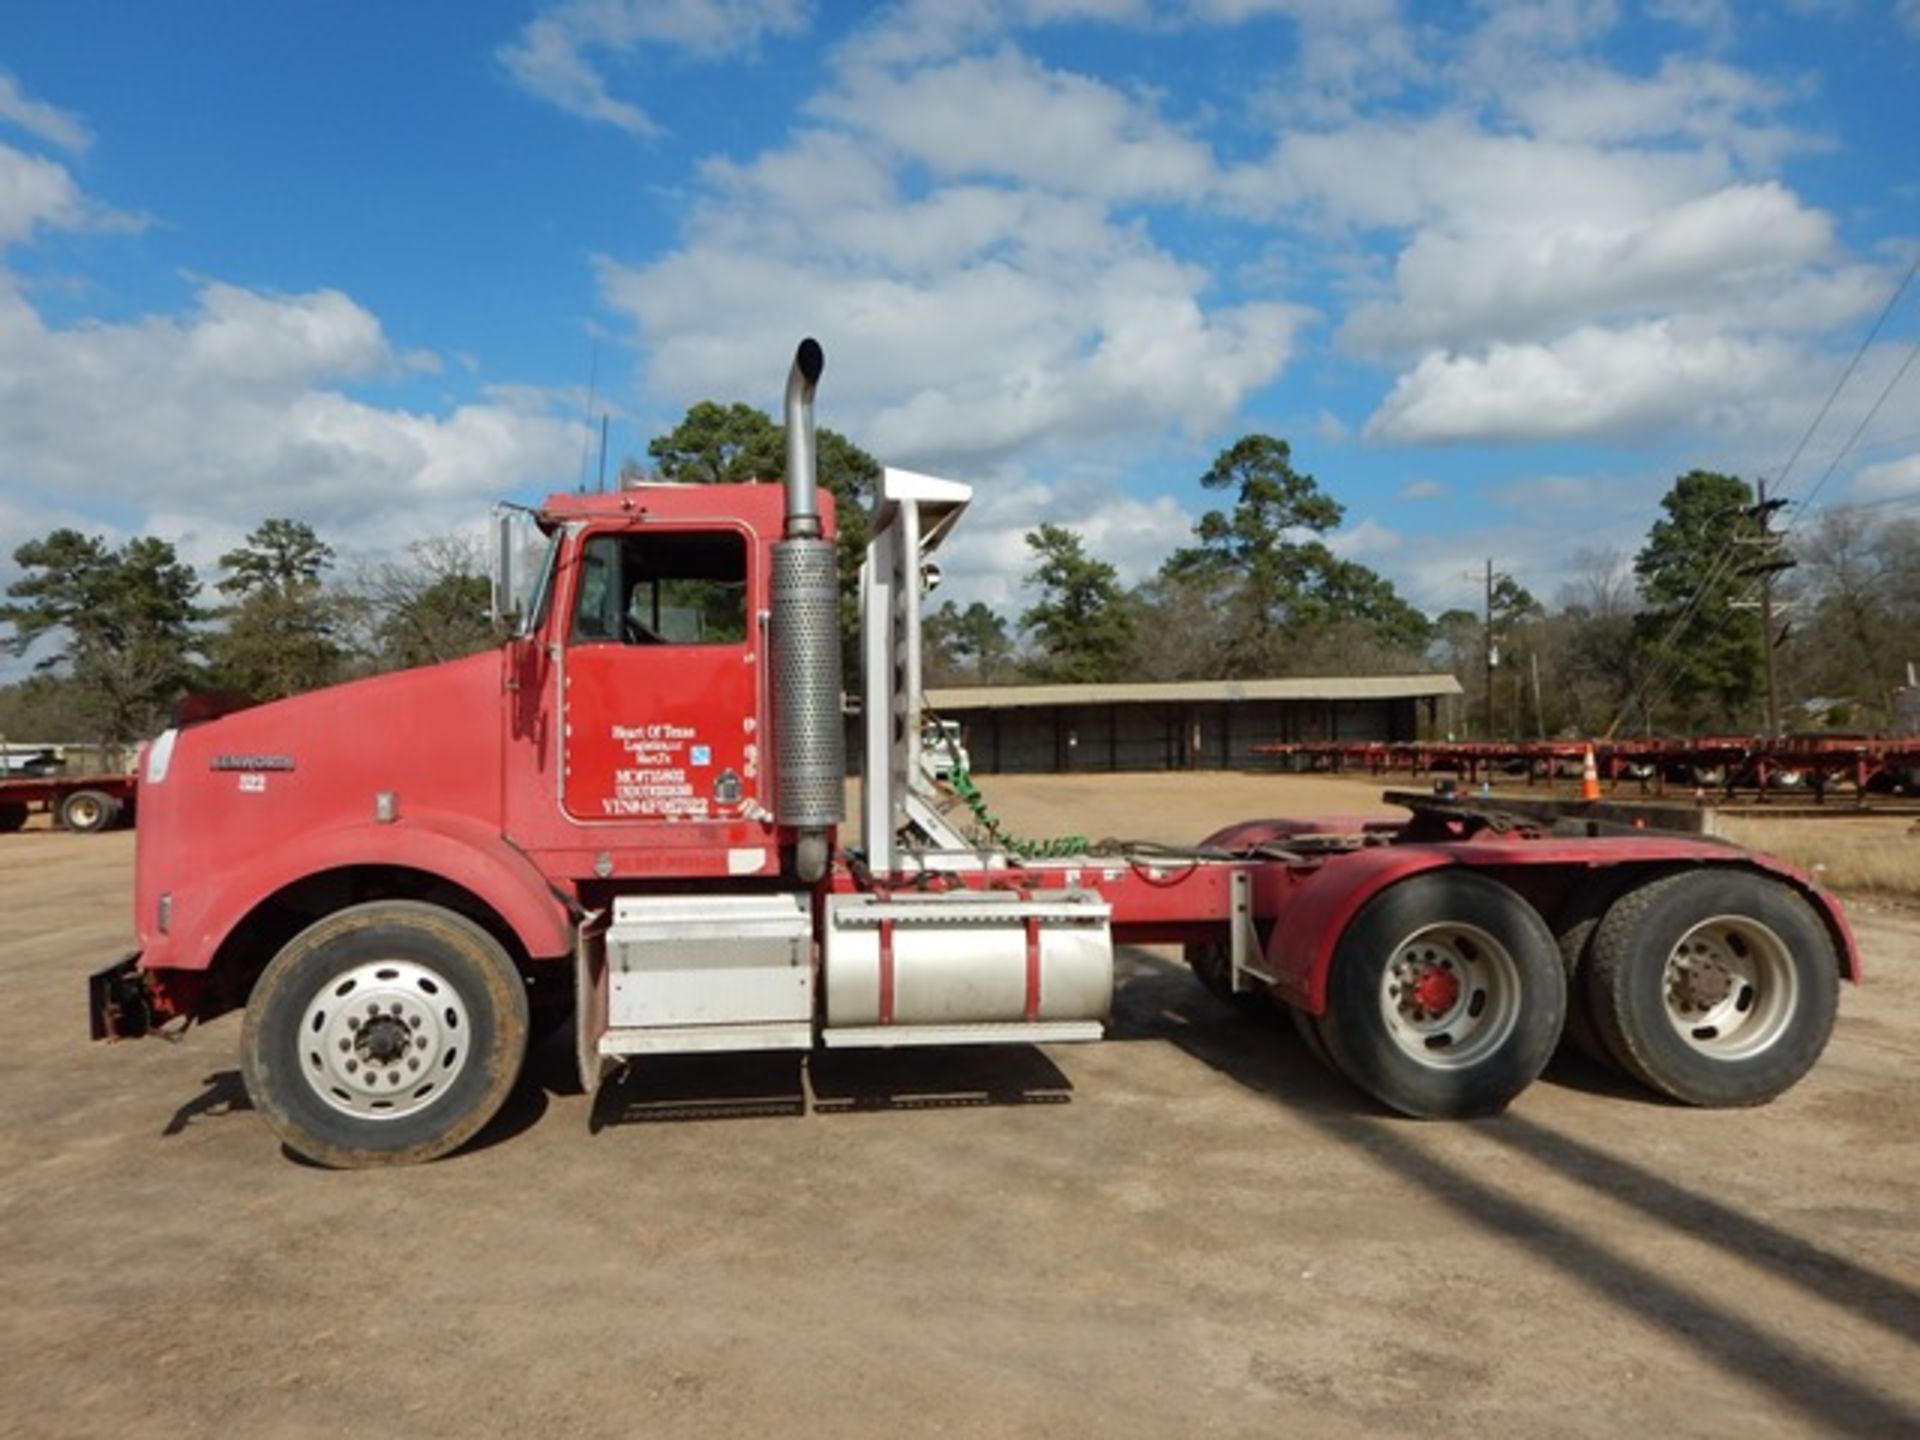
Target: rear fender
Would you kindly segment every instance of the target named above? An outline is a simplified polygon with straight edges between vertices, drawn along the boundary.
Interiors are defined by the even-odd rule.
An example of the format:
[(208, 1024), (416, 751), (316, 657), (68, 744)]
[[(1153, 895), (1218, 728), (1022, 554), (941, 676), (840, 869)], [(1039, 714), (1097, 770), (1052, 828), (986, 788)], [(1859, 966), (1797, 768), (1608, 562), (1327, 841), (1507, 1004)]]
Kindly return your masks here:
[(488, 827), (463, 816), (427, 813), (392, 824), (362, 823), (300, 836), (222, 877), (218, 884), (177, 895), (169, 935), (151, 937), (141, 961), (142, 969), (206, 970), (237, 925), (263, 901), (296, 882), (329, 871), (362, 866), (393, 866), (431, 874), (465, 889), (487, 904), (516, 936), (529, 957), (568, 955), (573, 946), (573, 913), (568, 902), (525, 855)]
[(1812, 877), (1798, 868), (1769, 856), (1755, 853), (1746, 857), (1755, 868), (1771, 874), (1794, 887), (1813, 908), (1827, 929), (1834, 943), (1842, 977), (1857, 985), (1862, 977), (1861, 960), (1857, 941), (1836, 897), (1816, 883)]
[[(1338, 855), (1305, 878), (1276, 866), (1254, 870), (1254, 912), (1263, 924), (1271, 923), (1265, 958), (1277, 995), (1289, 1004), (1317, 1015), (1325, 1009), (1328, 976), (1339, 940), (1360, 909), (1388, 886), (1420, 873), (1459, 863), (1525, 893), (1524, 871), (1593, 863), (1593, 852), (1551, 854), (1546, 847), (1522, 844), (1465, 853), (1470, 847), (1384, 847)], [(1842, 976), (1857, 983), (1861, 972), (1857, 944), (1838, 902), (1801, 871), (1769, 857), (1720, 846), (1704, 853), (1664, 856), (1650, 846), (1631, 860), (1668, 874), (1673, 862), (1749, 868), (1771, 874), (1799, 892), (1815, 910), (1833, 940)]]
[(1300, 1009), (1319, 1015), (1326, 1007), (1327, 980), (1338, 941), (1359, 910), (1384, 888), (1412, 876), (1456, 863), (1443, 849), (1384, 847), (1338, 855), (1302, 881), (1278, 865), (1254, 870), (1253, 908), (1258, 918), (1274, 917), (1264, 958), (1280, 999)]

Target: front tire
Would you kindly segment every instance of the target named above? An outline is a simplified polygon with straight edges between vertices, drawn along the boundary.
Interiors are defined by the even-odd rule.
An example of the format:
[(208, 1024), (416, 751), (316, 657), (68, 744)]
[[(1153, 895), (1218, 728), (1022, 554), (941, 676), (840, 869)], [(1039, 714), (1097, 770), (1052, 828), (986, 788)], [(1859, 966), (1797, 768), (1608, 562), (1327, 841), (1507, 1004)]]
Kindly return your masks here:
[(1334, 1065), (1354, 1083), (1396, 1111), (1420, 1118), (1463, 1118), (1498, 1113), (1543, 1071), (1559, 1041), (1566, 1008), (1565, 974), (1554, 937), (1538, 913), (1510, 889), (1485, 877), (1462, 870), (1424, 873), (1390, 887), (1365, 905), (1339, 940), (1328, 982), (1328, 1007), (1315, 1026)]
[(527, 1048), (528, 1008), (524, 985), (502, 945), (470, 919), (426, 903), (394, 900), (359, 905), (330, 915), (296, 936), (270, 963), (249, 999), (242, 1031), (242, 1072), (254, 1107), (290, 1150), (336, 1169), (417, 1163), (446, 1155), (467, 1142), (499, 1111), (519, 1074)]
[(1625, 1072), (1660, 1093), (1684, 1103), (1710, 1107), (1751, 1106), (1771, 1100), (1802, 1078), (1825, 1050), (1837, 1014), (1839, 965), (1830, 935), (1805, 899), (1783, 882), (1746, 871), (1694, 870), (1671, 875), (1628, 893), (1607, 912), (1593, 937), (1587, 999), (1605, 1049)]

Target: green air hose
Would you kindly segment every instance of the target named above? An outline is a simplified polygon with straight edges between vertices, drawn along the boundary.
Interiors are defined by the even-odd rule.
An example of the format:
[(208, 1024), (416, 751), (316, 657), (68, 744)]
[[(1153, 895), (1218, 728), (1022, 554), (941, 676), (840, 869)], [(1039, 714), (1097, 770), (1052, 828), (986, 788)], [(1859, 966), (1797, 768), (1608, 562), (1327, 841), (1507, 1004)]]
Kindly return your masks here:
[(950, 767), (947, 782), (966, 804), (983, 834), (994, 844), (1023, 859), (1058, 859), (1086, 853), (1089, 842), (1083, 836), (1067, 836), (1042, 840), (1023, 840), (1009, 834), (988, 807), (985, 798), (965, 770), (955, 765)]

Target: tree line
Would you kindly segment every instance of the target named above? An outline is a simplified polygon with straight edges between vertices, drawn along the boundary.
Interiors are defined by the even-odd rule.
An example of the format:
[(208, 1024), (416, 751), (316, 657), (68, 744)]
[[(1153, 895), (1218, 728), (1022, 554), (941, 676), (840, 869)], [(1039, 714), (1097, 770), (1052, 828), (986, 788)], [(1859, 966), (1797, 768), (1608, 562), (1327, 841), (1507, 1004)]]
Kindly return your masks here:
[[(1765, 729), (1767, 650), (1772, 649), (1781, 730), (1895, 730), (1909, 663), (1920, 663), (1920, 521), (1858, 509), (1830, 509), (1788, 531), (1776, 527), (1775, 510), (1742, 478), (1696, 469), (1675, 479), (1639, 552), (1580, 551), (1549, 602), (1487, 565), (1482, 606), (1449, 609), (1430, 620), (1369, 567), (1334, 556), (1324, 539), (1343, 519), (1342, 507), (1294, 467), (1285, 441), (1253, 434), (1221, 453), (1201, 479), (1202, 488), (1232, 494), (1232, 507), (1208, 511), (1150, 579), (1131, 588), (1069, 528), (1046, 523), (1026, 535), (1034, 602), (1010, 618), (981, 603), (943, 603), (927, 620), (927, 670), (932, 684), (1189, 680), (1448, 671), (1465, 691), (1437, 727), (1454, 738), (1526, 739), (1613, 734), (1755, 734)], [(1771, 629), (1756, 597), (1770, 586)], [(1460, 555), (1463, 582), (1476, 557)]]
[[(1129, 586), (1073, 527), (1045, 522), (1025, 534), (1029, 603), (1015, 613), (946, 600), (925, 616), (925, 675), (929, 685), (1225, 679), (1450, 671), (1466, 692), (1439, 727), (1455, 737), (1527, 738), (1615, 733), (1756, 733), (1762, 726), (1769, 647), (1786, 728), (1891, 729), (1906, 665), (1920, 654), (1920, 520), (1835, 508), (1786, 534), (1746, 480), (1697, 470), (1675, 480), (1638, 553), (1580, 552), (1548, 602), (1486, 564), (1483, 604), (1427, 616), (1370, 567), (1338, 556), (1328, 541), (1346, 514), (1279, 437), (1250, 433), (1222, 451), (1196, 482), (1218, 500), (1145, 581)], [(334, 550), (302, 521), (274, 517), (221, 557), (212, 597), (167, 541), (142, 536), (116, 547), (66, 528), (14, 550), (21, 571), (0, 611), (16, 654), (45, 643), (33, 677), (0, 690), (0, 733), (123, 742), (159, 728), (172, 701), (189, 688), (230, 689), (264, 701), (375, 672), (459, 657), (489, 646), (488, 587), (478, 546), (445, 538), (418, 543), (403, 562), (358, 566), (342, 577)], [(754, 406), (701, 401), (620, 475), (709, 484), (784, 478), (784, 429)], [(856, 675), (857, 575), (880, 465), (844, 435), (818, 431), (820, 481), (837, 500), (844, 650)], [(1765, 636), (1753, 597), (1765, 583), (1778, 613)], [(1460, 555), (1462, 577), (1481, 556)]]
[(260, 523), (238, 547), (221, 555), (211, 590), (166, 540), (139, 536), (118, 546), (65, 527), (14, 549), (23, 576), (9, 585), (0, 616), (11, 628), (5, 643), (17, 655), (39, 651), (32, 675), (0, 689), (0, 734), (44, 740), (82, 740), (118, 747), (163, 728), (176, 701), (188, 691), (228, 691), (258, 702), (279, 699), (345, 680), (471, 654), (490, 645), (489, 586), (478, 544), (442, 537), (413, 544), (404, 560), (360, 564), (340, 575), (335, 550), (304, 521), (275, 516)]

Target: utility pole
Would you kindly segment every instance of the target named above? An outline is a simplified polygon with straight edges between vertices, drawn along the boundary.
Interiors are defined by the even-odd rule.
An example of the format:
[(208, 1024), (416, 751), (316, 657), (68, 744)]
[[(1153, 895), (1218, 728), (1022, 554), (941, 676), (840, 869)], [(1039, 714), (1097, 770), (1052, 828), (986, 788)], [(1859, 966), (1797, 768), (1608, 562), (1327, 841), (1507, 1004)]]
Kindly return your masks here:
[(1771, 530), (1772, 517), (1789, 502), (1781, 498), (1768, 499), (1765, 480), (1757, 485), (1758, 503), (1745, 511), (1759, 526), (1759, 534), (1739, 537), (1740, 542), (1759, 547), (1756, 562), (1742, 569), (1741, 574), (1757, 578), (1758, 600), (1736, 602), (1736, 608), (1757, 608), (1760, 616), (1766, 694), (1765, 739), (1777, 739), (1781, 733), (1775, 650), (1787, 638), (1785, 628), (1776, 636), (1774, 625), (1775, 610), (1773, 590), (1774, 576), (1798, 564), (1785, 551), (1784, 536)]
[(1485, 693), (1486, 739), (1490, 741), (1494, 738), (1494, 672), (1498, 659), (1493, 624), (1493, 595), (1494, 579), (1493, 562), (1490, 556), (1485, 565), (1484, 618)]

